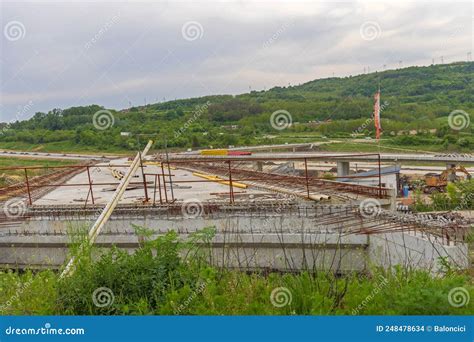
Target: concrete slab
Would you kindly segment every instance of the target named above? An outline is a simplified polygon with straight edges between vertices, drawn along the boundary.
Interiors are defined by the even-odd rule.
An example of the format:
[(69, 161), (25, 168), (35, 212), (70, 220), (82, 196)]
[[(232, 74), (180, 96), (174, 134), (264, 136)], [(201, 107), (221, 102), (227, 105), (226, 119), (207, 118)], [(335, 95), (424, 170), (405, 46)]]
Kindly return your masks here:
[[(173, 188), (174, 198), (180, 201), (186, 200), (211, 201), (219, 198), (210, 193), (225, 193), (230, 191), (229, 186), (215, 182), (207, 182), (202, 178), (193, 176), (192, 172), (178, 169), (174, 170), (172, 168), (171, 173), (174, 184)], [(60, 204), (58, 205), (85, 203), (89, 190), (87, 172), (82, 172), (69, 180), (65, 186), (58, 187), (33, 203), (36, 205), (49, 205)], [(132, 203), (141, 202), (145, 197), (143, 183), (143, 179), (140, 168), (131, 183), (138, 183), (130, 186), (137, 188), (128, 190), (127, 189), (120, 203)], [(90, 168), (91, 178), (93, 184), (108, 183), (117, 183), (121, 182), (113, 176), (111, 168), (106, 164), (100, 164)], [(93, 189), (95, 204), (106, 204), (112, 197), (115, 189), (117, 185), (94, 185)], [(148, 196), (153, 200), (154, 182), (154, 176), (146, 176), (148, 191)], [(155, 174), (162, 172), (160, 166), (156, 165), (147, 165), (145, 168), (145, 173)], [(263, 192), (255, 189), (242, 189), (234, 188), (234, 192), (245, 192), (249, 194), (257, 194)], [(128, 162), (126, 158), (114, 160), (113, 165), (124, 165)], [(125, 173), (128, 167), (114, 167), (115, 170)], [(171, 190), (167, 182), (167, 195), (169, 200), (171, 200)], [(161, 181), (161, 189), (163, 200), (165, 197), (163, 183)], [(158, 186), (157, 185), (156, 201), (159, 202)], [(176, 181), (181, 182), (194, 181), (187, 183), (175, 183)], [(166, 177), (166, 181), (169, 182), (169, 177)], [(83, 185), (73, 186), (75, 184), (81, 184)], [(90, 196), (88, 202), (91, 203)], [(166, 167), (164, 172), (167, 173)]]

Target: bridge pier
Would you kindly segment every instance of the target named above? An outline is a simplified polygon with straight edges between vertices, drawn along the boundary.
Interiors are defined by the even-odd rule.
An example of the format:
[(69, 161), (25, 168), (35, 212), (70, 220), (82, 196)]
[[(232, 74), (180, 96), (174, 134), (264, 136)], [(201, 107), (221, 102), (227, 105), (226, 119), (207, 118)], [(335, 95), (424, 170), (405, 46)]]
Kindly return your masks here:
[(350, 171), (350, 162), (346, 161), (337, 161), (337, 176), (340, 177), (346, 176), (349, 175)]
[(263, 171), (263, 162), (261, 161), (256, 161), (254, 162), (253, 163), (253, 167), (255, 171)]

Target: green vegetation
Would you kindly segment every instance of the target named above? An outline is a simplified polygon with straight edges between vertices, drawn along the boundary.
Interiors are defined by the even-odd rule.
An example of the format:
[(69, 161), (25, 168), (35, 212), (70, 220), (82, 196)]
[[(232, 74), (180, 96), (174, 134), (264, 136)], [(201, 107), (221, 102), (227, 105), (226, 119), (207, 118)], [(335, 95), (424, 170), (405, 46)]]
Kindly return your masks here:
[(470, 210), (474, 209), (474, 180), (471, 180), (454, 183), (449, 183), (446, 188), (446, 192), (444, 193), (435, 192), (429, 196), (429, 201), (423, 200), (420, 194), (415, 195), (415, 202), (414, 206), (416, 211), (437, 211), (460, 210)]
[[(354, 138), (374, 135), (371, 117), (374, 94), (380, 83), (382, 91), (383, 146), (425, 150), (469, 152), (474, 149), (474, 143), (472, 123), (461, 130), (453, 130), (448, 125), (448, 115), (455, 110), (462, 110), (472, 114), (474, 107), (474, 93), (471, 88), (474, 80), (474, 61), (450, 64), (408, 68), (341, 78), (320, 79), (296, 86), (276, 87), (266, 91), (254, 91), (236, 96), (222, 95), (171, 101), (117, 111), (111, 110), (115, 123), (103, 131), (93, 126), (93, 114), (105, 108), (96, 105), (63, 109), (54, 109), (47, 113), (37, 113), (29, 120), (3, 125), (0, 146), (11, 148), (39, 148), (45, 151), (89, 151), (98, 150), (111, 152), (134, 150), (142, 147), (148, 138), (154, 138), (157, 142), (156, 148), (168, 147), (173, 148), (224, 147), (231, 145), (243, 145), (326, 140), (324, 138), (343, 139)], [(271, 114), (278, 110), (286, 110), (291, 114), (293, 125), (281, 131), (274, 129), (270, 124)], [(380, 146), (366, 143), (363, 148), (374, 150)], [(121, 136), (120, 132), (131, 132), (131, 135)]]
[(211, 255), (206, 247), (215, 232), (211, 227), (196, 233), (186, 242), (179, 242), (176, 233), (171, 232), (154, 240), (147, 238), (146, 230), (142, 230), (141, 247), (132, 254), (116, 248), (101, 251), (99, 258), (93, 259), (89, 255), (98, 253), (94, 250), (83, 250), (78, 254), (78, 243), (72, 249), (79, 261), (74, 275), (59, 281), (57, 273), (50, 271), (29, 272), (21, 273), (9, 271), (0, 273), (0, 309), (2, 314), (29, 315), (77, 314), (81, 315), (166, 314), (248, 315), (254, 314), (281, 315), (378, 314), (465, 315), (474, 313), (474, 305), (472, 301), (461, 307), (449, 305), (448, 294), (453, 288), (462, 287), (473, 296), (474, 292), (467, 275), (453, 269), (444, 261), (446, 275), (435, 279), (426, 271), (412, 271), (396, 267), (390, 272), (375, 269), (369, 274), (349, 274), (337, 277), (331, 273), (323, 272), (311, 273), (305, 272), (290, 274), (234, 271), (209, 266)]
[[(78, 164), (78, 161), (70, 160), (39, 159), (29, 158), (1, 157), (0, 158), (0, 169), (2, 168), (34, 166), (41, 166), (50, 167), (67, 165)], [(15, 183), (19, 181), (24, 181), (24, 170), (0, 170), (0, 186), (6, 186)], [(31, 177), (44, 174), (51, 171), (47, 169), (33, 169), (28, 171), (28, 176)]]
[(97, 146), (76, 144), (72, 141), (62, 141), (52, 142), (44, 144), (30, 143), (19, 141), (11, 141), (7, 142), (0, 142), (0, 149), (4, 150), (38, 152), (65, 153), (70, 153), (72, 152), (102, 156), (106, 150), (108, 153), (119, 154), (130, 154), (130, 151), (125, 149), (114, 146), (110, 146), (100, 149)]
[(50, 167), (68, 165), (79, 164), (80, 162), (76, 160), (54, 159), (38, 159), (32, 158), (10, 157), (0, 157), (0, 168), (15, 167), (39, 166)]

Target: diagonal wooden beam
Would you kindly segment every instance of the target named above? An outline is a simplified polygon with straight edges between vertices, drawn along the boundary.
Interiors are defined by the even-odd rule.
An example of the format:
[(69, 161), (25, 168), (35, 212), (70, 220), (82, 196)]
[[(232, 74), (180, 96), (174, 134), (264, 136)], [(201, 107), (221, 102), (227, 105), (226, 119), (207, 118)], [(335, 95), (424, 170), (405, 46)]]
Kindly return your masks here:
[[(131, 164), (126, 174), (122, 179), (115, 192), (111, 200), (107, 204), (89, 231), (88, 236), (89, 237), (88, 242), (91, 246), (94, 244), (97, 237), (104, 226), (110, 217), (113, 211), (119, 202), (122, 196), (137, 170), (140, 164), (140, 160), (147, 154), (153, 143), (154, 142), (150, 140), (142, 153), (138, 152), (135, 158)], [(60, 279), (66, 276), (72, 275), (74, 271), (75, 257), (73, 256), (70, 260), (61, 274)]]

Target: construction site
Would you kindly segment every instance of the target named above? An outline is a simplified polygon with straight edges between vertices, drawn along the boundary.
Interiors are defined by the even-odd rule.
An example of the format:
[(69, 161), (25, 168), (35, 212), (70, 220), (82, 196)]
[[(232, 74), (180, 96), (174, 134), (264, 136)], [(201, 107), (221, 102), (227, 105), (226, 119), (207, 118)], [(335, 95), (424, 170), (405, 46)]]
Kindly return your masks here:
[[(174, 229), (182, 238), (205, 227), (215, 227), (216, 233), (212, 240), (213, 263), (221, 267), (246, 270), (263, 269), (284, 271), (307, 270), (329, 270), (337, 274), (354, 271), (365, 272), (373, 265), (388, 269), (396, 265), (430, 271), (433, 275), (441, 272), (440, 259), (447, 260), (456, 268), (465, 269), (470, 267), (467, 238), (473, 218), (458, 212), (428, 213), (412, 213), (403, 197), (409, 186), (403, 183), (404, 176), (417, 168), (404, 165), (412, 159), (446, 167), (426, 181), (427, 192), (445, 187), (447, 182), (455, 181), (460, 169), (469, 179), (474, 157), (454, 155), (421, 155), (417, 156), (381, 154), (317, 153), (310, 146), (303, 144), (222, 150), (204, 150), (178, 153), (150, 152), (152, 141), (146, 148), (131, 157), (65, 157), (78, 161), (69, 165), (52, 167), (32, 166), (3, 168), (0, 172), (15, 172), (21, 175), (20, 181), (0, 188), (0, 200), (4, 209), (0, 214), (0, 264), (3, 268), (22, 269), (61, 269), (67, 260), (71, 232), (81, 230), (88, 232), (90, 243), (100, 247), (116, 246), (131, 251), (139, 247), (140, 241), (133, 227), (140, 226), (152, 230), (155, 237)], [(426, 172), (422, 166), (418, 171)]]

